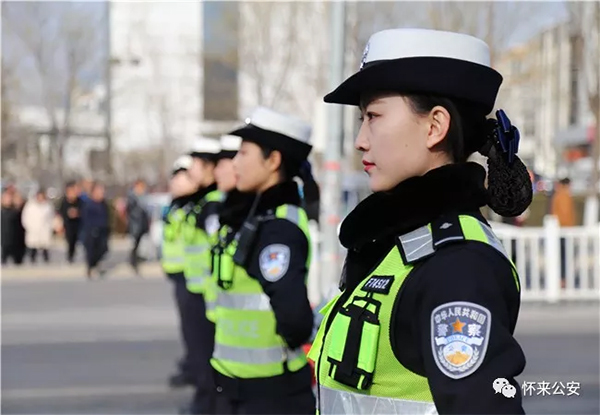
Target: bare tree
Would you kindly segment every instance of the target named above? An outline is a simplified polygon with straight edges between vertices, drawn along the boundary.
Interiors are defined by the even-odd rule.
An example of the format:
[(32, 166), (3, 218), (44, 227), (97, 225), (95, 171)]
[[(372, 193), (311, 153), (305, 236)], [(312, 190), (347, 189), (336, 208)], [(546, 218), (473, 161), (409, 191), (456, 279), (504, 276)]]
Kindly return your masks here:
[(174, 160), (176, 152), (172, 151), (166, 151), (161, 144), (148, 146), (142, 149), (137, 149), (125, 151), (115, 151), (114, 155), (115, 161), (115, 176), (119, 184), (131, 184), (132, 180), (140, 178), (152, 183), (158, 183), (163, 185), (167, 182), (167, 178), (164, 172), (159, 171), (156, 166), (167, 163), (171, 163)]
[(71, 112), (84, 92), (81, 83), (86, 73), (99, 64), (100, 18), (76, 3), (59, 4), (26, 2), (24, 3), (3, 3), (3, 25), (7, 27), (15, 42), (26, 51), (28, 60), (33, 66), (33, 81), (38, 88), (41, 101), (46, 111), (55, 152), (55, 162), (58, 176), (62, 181), (64, 165), (64, 145), (71, 135)]
[[(328, 72), (326, 54), (328, 46), (326, 37), (319, 36), (328, 25), (326, 4), (311, 2), (239, 2), (238, 21), (239, 45), (237, 58), (241, 105), (244, 111), (248, 111), (252, 106), (261, 105), (277, 108), (283, 111), (293, 113), (309, 121), (313, 115), (314, 103), (318, 95), (324, 92)], [(230, 18), (229, 22), (225, 18), (224, 30), (229, 30), (234, 20)]]
[(600, 2), (570, 2), (568, 6), (571, 34), (575, 39), (575, 55), (579, 61), (580, 75), (584, 82), (589, 108), (595, 120), (595, 135), (592, 139), (591, 154), (592, 163), (591, 180), (586, 206), (586, 210), (584, 222), (591, 224), (597, 223), (599, 206), (598, 194), (600, 186), (600, 66)]

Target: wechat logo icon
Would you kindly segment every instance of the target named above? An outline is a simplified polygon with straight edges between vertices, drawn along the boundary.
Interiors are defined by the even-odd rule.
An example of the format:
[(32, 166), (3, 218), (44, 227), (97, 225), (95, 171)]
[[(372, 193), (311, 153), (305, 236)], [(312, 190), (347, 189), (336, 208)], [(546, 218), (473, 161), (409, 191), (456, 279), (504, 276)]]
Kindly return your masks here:
[(498, 378), (494, 380), (494, 381), (492, 386), (496, 394), (501, 393), (504, 397), (509, 398), (514, 398), (516, 394), (516, 388), (508, 382), (508, 380), (504, 378)]

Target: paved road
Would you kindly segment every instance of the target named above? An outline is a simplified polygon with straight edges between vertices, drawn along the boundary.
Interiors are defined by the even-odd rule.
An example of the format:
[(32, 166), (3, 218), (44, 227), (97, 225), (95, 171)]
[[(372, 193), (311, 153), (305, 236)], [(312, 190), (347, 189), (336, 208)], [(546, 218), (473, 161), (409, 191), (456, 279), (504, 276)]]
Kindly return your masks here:
[[(107, 414), (163, 414), (176, 413), (176, 408), (190, 396), (191, 390), (171, 391), (165, 385), (165, 380), (180, 352), (170, 285), (164, 279), (109, 279), (105, 281), (88, 282), (78, 279), (46, 281), (2, 281), (2, 413)], [(525, 397), (527, 413), (550, 414), (599, 414), (599, 307), (595, 304), (557, 306), (524, 305), (517, 335), (528, 357), (527, 370), (518, 381), (553, 382), (581, 382), (580, 396)]]

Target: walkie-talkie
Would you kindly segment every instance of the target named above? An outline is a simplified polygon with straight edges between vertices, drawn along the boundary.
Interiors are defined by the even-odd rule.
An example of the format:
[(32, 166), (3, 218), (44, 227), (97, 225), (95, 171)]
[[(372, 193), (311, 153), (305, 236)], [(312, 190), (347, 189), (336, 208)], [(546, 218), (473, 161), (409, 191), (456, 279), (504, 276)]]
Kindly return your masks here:
[(246, 220), (243, 224), (238, 234), (236, 251), (233, 256), (233, 260), (236, 265), (243, 267), (245, 266), (258, 230), (260, 219), (259, 217), (254, 216), (260, 197), (259, 193), (255, 199)]

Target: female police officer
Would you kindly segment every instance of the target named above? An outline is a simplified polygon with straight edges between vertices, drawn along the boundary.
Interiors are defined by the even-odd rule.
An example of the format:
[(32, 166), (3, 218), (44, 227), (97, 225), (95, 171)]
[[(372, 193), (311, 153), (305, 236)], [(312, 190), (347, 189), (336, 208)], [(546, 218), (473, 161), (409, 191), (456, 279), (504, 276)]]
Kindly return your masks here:
[[(188, 202), (189, 197), (183, 195), (181, 181), (188, 182), (187, 172), (193, 163), (192, 156), (184, 155), (177, 158), (173, 165), (171, 179), (169, 185), (172, 200), (163, 218), (163, 236), (161, 261), (163, 269), (168, 277), (174, 284), (174, 295), (180, 318), (180, 327), (183, 343), (184, 355), (179, 364), (179, 371), (170, 378), (169, 382), (172, 387), (179, 387), (194, 383), (194, 378), (191, 372), (189, 361), (188, 334), (183, 325), (185, 308), (185, 300), (188, 296), (184, 274), (184, 245), (181, 231), (186, 214), (184, 208)], [(188, 183), (184, 183), (184, 191)]]
[[(318, 388), (318, 409), (321, 414), (346, 413), (522, 413), (521, 398), (514, 378), (525, 368), (524, 354), (513, 337), (520, 301), (518, 276), (505, 252), (478, 209), (487, 204), (504, 217), (521, 213), (531, 201), (531, 185), (524, 165), (515, 157), (518, 133), (500, 111), (499, 123), (485, 119), (492, 110), (503, 77), (489, 66), (489, 51), (486, 43), (467, 35), (419, 29), (397, 29), (375, 33), (367, 44), (360, 70), (324, 98), (326, 102), (360, 106), (362, 121), (355, 145), (360, 152), (373, 194), (358, 205), (341, 224), (340, 241), (348, 250), (340, 295), (327, 305), (326, 315), (309, 356), (316, 361)], [(484, 187), (485, 169), (477, 164), (466, 162), (468, 156), (477, 150), (489, 156), (488, 190)]]
[(189, 197), (189, 204), (185, 207), (187, 214), (182, 231), (184, 243), (184, 273), (188, 292), (183, 320), (188, 337), (189, 363), (194, 375), (196, 390), (190, 406), (181, 408), (181, 413), (212, 413), (214, 409), (214, 383), (210, 363), (214, 341), (214, 324), (210, 319), (208, 313), (212, 304), (206, 296), (211, 273), (211, 237), (218, 229), (216, 211), (222, 195), (217, 191), (214, 176), (214, 168), (220, 148), (219, 141), (201, 136), (196, 139), (191, 154), (193, 161), (188, 171), (188, 175), (194, 185), (193, 193)]
[(314, 398), (311, 388), (311, 371), (301, 347), (311, 335), (313, 316), (307, 296), (306, 280), (310, 259), (310, 246), (307, 216), (301, 205), (298, 187), (293, 178), (300, 175), (312, 146), (308, 142), (311, 132), (310, 126), (299, 120), (264, 108), (259, 108), (254, 111), (244, 127), (231, 133), (242, 138), (242, 145), (234, 159), (237, 190), (256, 194), (247, 218), (237, 235), (215, 260), (220, 289), (216, 310), (216, 324), (215, 347), (212, 364), (216, 371), (218, 413), (271, 414), (314, 413)]

